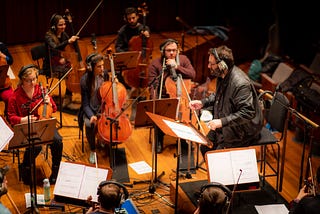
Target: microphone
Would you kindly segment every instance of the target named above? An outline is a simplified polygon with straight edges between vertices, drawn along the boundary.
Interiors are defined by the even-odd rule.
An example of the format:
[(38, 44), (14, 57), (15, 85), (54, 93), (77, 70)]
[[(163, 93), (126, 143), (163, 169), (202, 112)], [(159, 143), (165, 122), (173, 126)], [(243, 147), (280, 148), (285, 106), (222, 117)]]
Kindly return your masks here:
[(92, 46), (93, 44), (93, 49), (96, 50), (97, 50), (97, 46), (96, 37), (94, 33), (90, 36), (92, 36), (91, 41)]
[(233, 200), (235, 191), (239, 183), (241, 175), (242, 175), (242, 169), (239, 169), (240, 171), (237, 181), (233, 188), (231, 196), (230, 202), (227, 208), (226, 213), (227, 214), (229, 214), (230, 206), (231, 208), (232, 200)]
[(175, 81), (177, 81), (177, 75), (176, 71), (174, 67), (174, 65), (169, 65), (170, 69), (171, 78)]

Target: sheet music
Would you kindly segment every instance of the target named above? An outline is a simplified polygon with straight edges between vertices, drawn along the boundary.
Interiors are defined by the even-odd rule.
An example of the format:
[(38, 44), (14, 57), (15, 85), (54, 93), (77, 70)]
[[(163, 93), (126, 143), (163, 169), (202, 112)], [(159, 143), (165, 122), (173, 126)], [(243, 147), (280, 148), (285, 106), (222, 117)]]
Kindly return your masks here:
[(288, 214), (289, 211), (288, 211), (287, 207), (283, 204), (272, 204), (268, 205), (255, 205), (255, 207), (258, 213), (261, 214), (277, 213), (278, 214)]
[(96, 168), (79, 164), (70, 163), (66, 162), (61, 162), (60, 165), (59, 172), (55, 186), (53, 194), (56, 195), (85, 200), (91, 195), (94, 199), (91, 201), (97, 202), (97, 188), (100, 182), (106, 179), (109, 172), (107, 169)]
[(167, 120), (163, 119), (163, 120), (167, 125), (167, 126), (171, 128), (172, 131), (180, 138), (203, 144), (207, 144), (207, 142), (203, 141), (194, 130), (190, 127), (184, 124), (180, 124), (176, 122), (174, 122)]
[(8, 144), (12, 138), (13, 138), (14, 134), (12, 130), (10, 128), (5, 122), (1, 116), (0, 119), (0, 129), (2, 133), (1, 132), (0, 139), (0, 151), (2, 151)]
[(238, 178), (240, 173), (240, 169), (243, 171), (238, 184), (255, 182), (259, 182), (259, 177), (258, 173), (255, 149), (244, 149), (242, 150), (238, 150), (223, 152), (217, 152), (207, 153), (207, 164), (209, 174), (210, 182), (219, 182), (225, 185), (231, 185), (236, 184)]

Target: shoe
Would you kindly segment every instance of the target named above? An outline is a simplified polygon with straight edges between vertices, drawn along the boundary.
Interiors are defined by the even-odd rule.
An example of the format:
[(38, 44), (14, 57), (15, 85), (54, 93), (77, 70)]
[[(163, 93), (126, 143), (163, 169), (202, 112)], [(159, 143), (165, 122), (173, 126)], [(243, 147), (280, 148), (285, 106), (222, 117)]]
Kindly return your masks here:
[(163, 142), (157, 142), (156, 152), (159, 154), (162, 153), (163, 147)]
[(89, 162), (92, 164), (95, 164), (95, 152), (90, 152)]
[(70, 103), (71, 105), (72, 99), (73, 98), (69, 95), (65, 95), (65, 98), (64, 96), (62, 107), (64, 108), (68, 106)]

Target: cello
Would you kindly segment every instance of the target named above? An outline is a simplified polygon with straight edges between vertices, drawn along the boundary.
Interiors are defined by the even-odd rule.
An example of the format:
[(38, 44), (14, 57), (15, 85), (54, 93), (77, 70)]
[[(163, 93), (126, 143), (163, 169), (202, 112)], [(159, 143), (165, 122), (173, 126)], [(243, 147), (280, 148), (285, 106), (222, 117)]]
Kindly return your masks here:
[(127, 95), (126, 88), (120, 83), (117, 80), (115, 73), (113, 58), (113, 56), (109, 51), (108, 56), (110, 62), (111, 70), (111, 81), (107, 81), (102, 84), (99, 90), (100, 96), (102, 100), (101, 111), (101, 115), (98, 121), (98, 133), (101, 138), (107, 142), (114, 142), (119, 143), (124, 141), (128, 139), (132, 132), (132, 127), (129, 118), (121, 111), (121, 107), (125, 104)]
[[(71, 91), (75, 93), (79, 93), (81, 92), (80, 87), (80, 80), (81, 76), (85, 73), (85, 67), (83, 63), (79, 46), (78, 41), (75, 41), (74, 44), (74, 49), (73, 47), (70, 51), (71, 46), (69, 44), (66, 48), (65, 52), (73, 52), (75, 51), (77, 55), (77, 63), (71, 63), (74, 65), (74, 69), (69, 73), (71, 74), (67, 76), (66, 81), (66, 87)], [(65, 11), (65, 16), (69, 22), (72, 34), (73, 35), (75, 35), (72, 19), (72, 17), (70, 12), (67, 8)]]
[[(141, 55), (138, 61), (138, 65), (136, 69), (134, 70), (124, 70), (122, 73), (125, 81), (130, 87), (137, 88), (143, 88), (147, 87), (148, 83), (148, 72), (147, 68), (150, 60), (153, 48), (153, 44), (152, 41), (143, 34), (139, 34), (141, 35), (134, 36), (130, 39), (129, 44), (129, 51), (141, 51)], [(146, 27), (146, 16), (148, 12), (146, 3), (144, 2), (141, 7), (138, 8), (143, 17), (143, 30), (141, 31), (145, 31)]]

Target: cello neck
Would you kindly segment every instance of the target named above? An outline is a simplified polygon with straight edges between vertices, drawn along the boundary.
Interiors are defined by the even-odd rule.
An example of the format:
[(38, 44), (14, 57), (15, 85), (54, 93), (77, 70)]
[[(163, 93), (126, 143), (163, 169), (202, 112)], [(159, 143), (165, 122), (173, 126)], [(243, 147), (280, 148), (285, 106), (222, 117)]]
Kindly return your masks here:
[(113, 100), (115, 107), (116, 110), (119, 110), (119, 104), (117, 90), (116, 86), (117, 84), (117, 79), (115, 74), (114, 63), (112, 53), (109, 53), (109, 58), (111, 70), (111, 76), (112, 86), (112, 90)]

